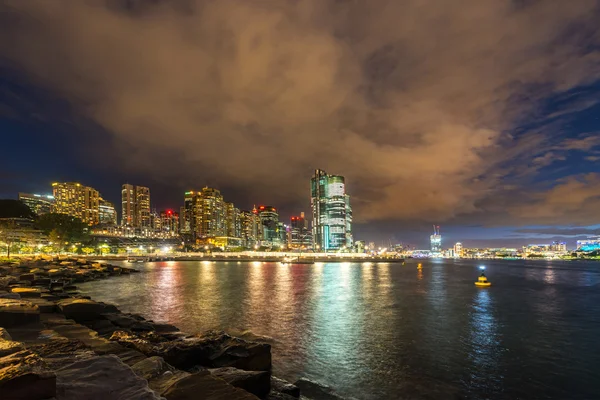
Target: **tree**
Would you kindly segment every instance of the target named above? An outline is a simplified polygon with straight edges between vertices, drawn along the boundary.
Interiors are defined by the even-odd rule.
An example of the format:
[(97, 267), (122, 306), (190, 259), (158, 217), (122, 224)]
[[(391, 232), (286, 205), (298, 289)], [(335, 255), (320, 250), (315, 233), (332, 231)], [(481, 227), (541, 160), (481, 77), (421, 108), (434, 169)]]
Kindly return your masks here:
[(6, 199), (0, 199), (0, 241), (5, 243), (7, 248), (7, 257), (10, 258), (11, 246), (28, 238), (31, 230), (27, 225), (34, 221), (36, 216), (30, 208), (22, 202), (18, 200)]
[(56, 241), (62, 245), (66, 243), (80, 242), (87, 239), (87, 235), (88, 225), (83, 222), (78, 218), (64, 214), (52, 213), (41, 215), (38, 221), (38, 226), (45, 234), (49, 235), (51, 241)]

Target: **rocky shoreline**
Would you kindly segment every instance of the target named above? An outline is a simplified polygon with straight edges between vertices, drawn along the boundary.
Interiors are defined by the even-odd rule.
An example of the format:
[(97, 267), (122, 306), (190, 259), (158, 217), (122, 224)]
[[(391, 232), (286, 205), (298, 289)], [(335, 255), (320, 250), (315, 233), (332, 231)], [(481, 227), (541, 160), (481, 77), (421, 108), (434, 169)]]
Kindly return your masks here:
[(301, 388), (313, 397), (328, 399), (338, 397), (305, 379), (292, 384), (271, 375), (271, 345), (264, 343), (252, 342), (214, 331), (190, 335), (169, 324), (156, 323), (139, 315), (123, 313), (114, 305), (97, 302), (77, 291), (76, 283), (139, 272), (133, 269), (82, 259), (54, 258), (44, 257), (0, 263), (0, 399), (45, 399), (68, 400), (82, 399), (149, 400), (157, 399), (178, 400), (238, 400), (264, 399), (269, 400), (291, 400), (307, 397), (299, 395)]

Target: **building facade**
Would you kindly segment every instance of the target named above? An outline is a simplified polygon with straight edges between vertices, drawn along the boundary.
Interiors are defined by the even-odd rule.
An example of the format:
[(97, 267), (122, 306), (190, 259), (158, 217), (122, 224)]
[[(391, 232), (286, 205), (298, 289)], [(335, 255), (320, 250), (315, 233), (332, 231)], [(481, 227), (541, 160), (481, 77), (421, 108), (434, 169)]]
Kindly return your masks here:
[(457, 242), (454, 246), (454, 252), (453, 256), (457, 258), (462, 258), (463, 256), (463, 246), (461, 242)]
[(326, 251), (333, 251), (346, 249), (350, 249), (353, 244), (352, 229), (352, 213), (349, 196), (346, 192), (345, 187), (345, 180), (343, 176), (335, 175), (329, 175), (325, 171), (317, 169), (314, 175), (311, 179), (311, 203), (313, 218), (313, 232), (314, 246), (315, 250)]
[(121, 196), (122, 208), (121, 225), (145, 229), (147, 230), (152, 228), (152, 223), (150, 207), (150, 189), (146, 187), (136, 186), (129, 184), (124, 184), (122, 187)]
[(90, 225), (94, 225), (99, 223), (99, 204), (100, 196), (98, 191), (90, 187), (85, 186), (75, 182), (65, 182), (63, 183), (53, 183), (54, 212), (68, 215), (79, 218), (84, 222)]
[(279, 229), (279, 215), (275, 207), (262, 205), (258, 207), (257, 212), (260, 221), (261, 237), (261, 245), (266, 246), (280, 246), (281, 244)]
[(308, 249), (312, 248), (313, 240), (311, 232), (308, 225), (308, 221), (306, 219), (303, 211), (300, 216), (292, 216), (290, 219), (290, 233), (289, 244), (292, 249)]
[(430, 237), (430, 249), (433, 254), (437, 254), (441, 253), (442, 249), (442, 238), (440, 233), (439, 226), (434, 226), (434, 232)]
[(54, 200), (54, 196), (50, 195), (46, 195), (23, 193), (19, 193), (19, 200), (28, 206), (35, 214), (39, 216), (45, 214), (53, 212)]
[(258, 212), (255, 207), (253, 211), (240, 211), (241, 236), (243, 240), (243, 245), (245, 248), (252, 249), (260, 245), (262, 238), (262, 230), (260, 222), (260, 219), (258, 215)]
[(99, 201), (99, 224), (116, 225), (117, 223), (117, 213), (115, 208), (112, 203), (100, 198)]

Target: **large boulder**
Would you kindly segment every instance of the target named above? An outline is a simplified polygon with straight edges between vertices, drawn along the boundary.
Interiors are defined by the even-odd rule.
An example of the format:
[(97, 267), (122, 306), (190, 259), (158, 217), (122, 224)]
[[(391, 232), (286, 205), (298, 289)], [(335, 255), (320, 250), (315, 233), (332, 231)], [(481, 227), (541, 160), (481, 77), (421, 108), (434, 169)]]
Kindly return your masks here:
[(210, 332), (204, 335), (168, 341), (162, 336), (150, 333), (138, 336), (122, 332), (115, 332), (111, 338), (121, 344), (135, 349), (148, 356), (161, 356), (170, 364), (180, 369), (188, 370), (198, 365), (212, 368), (231, 367), (251, 371), (270, 371), (271, 362), (270, 344), (248, 342), (239, 338), (235, 338), (221, 332)]
[(26, 301), (13, 299), (4, 299), (0, 298), (0, 326), (7, 328), (15, 327), (16, 326), (39, 322), (40, 315), (39, 308), (31, 303)]
[(318, 399), (323, 400), (343, 400), (343, 398), (336, 394), (334, 390), (326, 386), (321, 385), (305, 378), (301, 378), (293, 384), (300, 389), (303, 396), (310, 398)]
[(16, 293), (20, 295), (22, 299), (23, 298), (38, 298), (41, 296), (42, 290), (38, 288), (26, 287), (13, 287), (11, 290), (12, 293)]
[(20, 294), (16, 293), (1, 291), (0, 292), (0, 298), (13, 299), (17, 299), (15, 300), (21, 299), (21, 298)]
[(148, 387), (146, 380), (138, 376), (115, 355), (106, 355), (78, 361), (56, 371), (57, 383), (57, 398), (64, 400), (103, 400), (107, 399), (116, 400), (161, 400), (160, 396)]
[(191, 375), (177, 381), (164, 392), (164, 396), (169, 400), (258, 400), (258, 398), (252, 394), (241, 389), (233, 387), (222, 380), (211, 375), (206, 370), (192, 375)]
[(164, 361), (162, 357), (154, 356), (145, 359), (131, 366), (132, 370), (139, 376), (147, 380), (150, 388), (160, 394), (162, 394), (177, 381), (190, 375), (189, 373), (176, 369)]
[(271, 385), (271, 389), (272, 391), (288, 395), (296, 398), (300, 398), (300, 389), (293, 384), (282, 379), (272, 376), (270, 381)]
[(31, 400), (38, 400), (52, 398), (56, 396), (56, 377), (47, 367), (41, 358), (28, 350), (25, 350), (0, 358), (0, 398), (8, 400), (26, 399)]
[(270, 373), (266, 371), (247, 371), (229, 367), (223, 367), (225, 368), (209, 369), (210, 373), (214, 376), (224, 380), (231, 385), (245, 390), (261, 398), (267, 395), (270, 391)]
[(72, 319), (78, 322), (102, 319), (101, 315), (105, 312), (107, 306), (105, 304), (86, 299), (66, 299), (58, 302), (57, 305), (61, 313), (63, 313), (67, 318)]
[(21, 351), (25, 349), (24, 344), (20, 342), (10, 340), (0, 339), (0, 357), (2, 357)]
[(0, 339), (7, 340), (12, 340), (12, 338), (8, 331), (5, 328), (1, 327), (0, 328)]

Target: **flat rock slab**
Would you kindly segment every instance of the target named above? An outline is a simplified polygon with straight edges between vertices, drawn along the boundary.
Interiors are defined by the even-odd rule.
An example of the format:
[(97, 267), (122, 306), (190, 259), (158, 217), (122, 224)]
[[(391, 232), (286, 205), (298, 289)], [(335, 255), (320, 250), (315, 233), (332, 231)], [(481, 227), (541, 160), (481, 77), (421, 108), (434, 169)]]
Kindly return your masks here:
[(293, 384), (282, 379), (272, 376), (271, 379), (271, 390), (277, 392), (297, 398), (300, 397), (300, 389)]
[(57, 400), (137, 400), (159, 400), (162, 398), (148, 387), (147, 381), (138, 376), (115, 355), (106, 355), (79, 361), (56, 371), (57, 385)]
[(22, 299), (23, 298), (38, 298), (41, 296), (42, 290), (38, 288), (26, 287), (13, 287), (11, 290), (12, 293), (16, 293), (20, 295)]
[(25, 349), (24, 345), (23, 343), (11, 340), (0, 339), (0, 357), (2, 357), (21, 351)]
[(81, 341), (93, 351), (100, 355), (113, 354), (117, 356), (125, 363), (129, 365), (132, 365), (146, 358), (143, 354), (135, 350), (122, 346), (117, 343), (107, 340), (98, 336), (96, 332), (80, 324), (67, 324), (63, 325), (56, 325), (51, 328), (61, 335), (67, 338)]
[(56, 391), (56, 379), (55, 374), (49, 371), (46, 365), (40, 357), (27, 350), (25, 350), (0, 358), (0, 398), (4, 400), (41, 400), (55, 397)]
[(73, 319), (79, 322), (92, 320), (101, 319), (101, 314), (105, 312), (106, 306), (105, 304), (99, 303), (92, 300), (84, 299), (66, 299), (58, 302), (57, 305), (60, 311), (68, 318)]
[(10, 328), (15, 326), (39, 322), (39, 308), (31, 303), (23, 300), (7, 299), (0, 299), (0, 326), (7, 328)]
[(270, 373), (265, 371), (247, 371), (229, 367), (224, 368), (210, 369), (211, 375), (224, 380), (231, 385), (245, 390), (261, 398), (267, 395), (270, 391)]
[(179, 380), (167, 389), (163, 395), (169, 400), (257, 400), (259, 398), (244, 390), (231, 386), (224, 381), (211, 375), (206, 371), (183, 378)]

